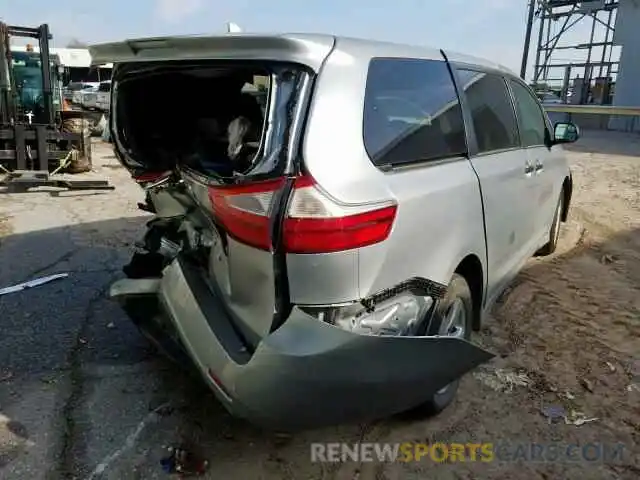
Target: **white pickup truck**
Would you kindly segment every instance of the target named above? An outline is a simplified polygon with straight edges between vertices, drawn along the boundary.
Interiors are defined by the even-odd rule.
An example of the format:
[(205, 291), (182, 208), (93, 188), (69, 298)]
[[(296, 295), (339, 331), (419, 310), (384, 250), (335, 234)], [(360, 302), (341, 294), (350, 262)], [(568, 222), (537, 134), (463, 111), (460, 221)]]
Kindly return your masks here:
[(110, 101), (111, 80), (101, 82), (96, 93), (95, 108), (100, 111), (105, 112), (109, 111)]

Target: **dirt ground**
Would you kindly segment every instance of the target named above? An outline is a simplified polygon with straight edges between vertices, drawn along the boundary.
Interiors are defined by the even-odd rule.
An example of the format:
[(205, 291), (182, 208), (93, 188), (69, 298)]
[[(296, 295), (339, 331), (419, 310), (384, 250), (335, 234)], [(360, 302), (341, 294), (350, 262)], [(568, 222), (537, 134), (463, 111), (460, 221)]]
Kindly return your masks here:
[[(136, 370), (136, 382), (144, 384), (144, 376), (164, 379), (154, 391), (154, 399), (170, 400), (176, 406), (175, 412), (155, 419), (140, 436), (130, 436), (134, 424), (119, 419), (123, 412), (134, 408), (128, 399), (119, 407), (98, 406), (88, 397), (84, 401), (103, 416), (103, 422), (86, 429), (96, 432), (112, 423), (132, 442), (120, 441), (117, 455), (96, 454), (116, 449), (92, 447), (89, 433), (83, 433), (79, 419), (70, 425), (80, 432), (65, 437), (66, 470), (52, 469), (46, 478), (73, 478), (69, 471), (84, 477), (95, 468), (94, 458), (106, 458), (104, 476), (94, 478), (132, 479), (163, 478), (158, 462), (163, 447), (179, 436), (197, 446), (211, 463), (206, 478), (367, 480), (456, 479), (640, 479), (640, 135), (605, 132), (586, 132), (579, 143), (566, 148), (574, 175), (574, 190), (570, 220), (563, 228), (559, 250), (551, 257), (532, 259), (498, 304), (491, 317), (474, 340), (497, 354), (496, 358), (463, 379), (456, 403), (436, 418), (420, 421), (396, 418), (365, 425), (336, 427), (289, 436), (263, 432), (228, 416), (217, 403), (190, 380), (178, 380), (162, 360), (153, 360), (143, 374)], [(310, 463), (311, 442), (413, 442), (539, 444), (573, 444), (624, 445), (624, 455), (612, 460), (539, 462), (515, 461), (433, 463), (430, 459), (414, 463), (355, 462), (335, 463)], [(72, 235), (73, 243), (96, 245), (126, 254), (143, 221), (124, 202), (135, 203), (138, 194), (128, 186), (123, 186), (117, 204), (127, 221), (121, 229), (107, 232), (87, 227)], [(88, 197), (76, 204), (71, 224), (100, 215), (101, 200)], [(0, 225), (6, 235), (21, 229), (6, 219)], [(112, 170), (113, 178), (125, 185), (127, 179), (122, 170)], [(553, 408), (568, 420), (550, 421), (549, 412)], [(107, 164), (115, 167), (103, 144), (99, 146)], [(74, 450), (72, 439), (85, 435), (81, 448)], [(0, 478), (27, 478), (16, 474), (4, 474), (0, 461)], [(108, 257), (112, 278), (117, 255)], [(37, 202), (40, 209), (53, 200), (48, 198)], [(0, 388), (0, 415), (5, 406)], [(85, 326), (81, 333), (92, 342)], [(83, 400), (74, 396), (75, 408)]]

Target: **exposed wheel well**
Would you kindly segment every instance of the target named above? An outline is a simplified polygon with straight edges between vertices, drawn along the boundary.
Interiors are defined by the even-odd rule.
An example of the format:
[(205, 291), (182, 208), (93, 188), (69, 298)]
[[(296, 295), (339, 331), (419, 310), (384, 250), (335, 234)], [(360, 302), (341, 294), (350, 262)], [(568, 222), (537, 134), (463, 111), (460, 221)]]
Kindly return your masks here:
[(464, 277), (468, 284), (471, 291), (474, 309), (473, 328), (476, 332), (480, 329), (481, 323), (481, 315), (482, 309), (484, 277), (481, 263), (479, 259), (476, 255), (470, 254), (462, 260), (454, 272)]
[(563, 209), (561, 215), (561, 221), (566, 222), (568, 218), (568, 213), (571, 199), (572, 195), (572, 187), (573, 187), (571, 174), (569, 177), (565, 177), (562, 188), (563, 200)]

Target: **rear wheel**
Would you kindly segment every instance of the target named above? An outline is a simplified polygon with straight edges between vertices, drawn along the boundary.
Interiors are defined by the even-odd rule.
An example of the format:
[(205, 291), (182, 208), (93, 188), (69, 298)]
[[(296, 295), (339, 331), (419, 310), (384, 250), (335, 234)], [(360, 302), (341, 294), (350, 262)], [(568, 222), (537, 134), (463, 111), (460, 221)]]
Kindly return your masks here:
[[(456, 273), (449, 284), (445, 298), (439, 301), (433, 313), (432, 318), (424, 333), (429, 336), (436, 335), (470, 340), (472, 330), (473, 308), (472, 294), (468, 283), (464, 277)], [(417, 414), (432, 416), (441, 412), (453, 402), (459, 386), (459, 379), (440, 389), (429, 399), (415, 410)]]
[(536, 253), (536, 256), (546, 256), (554, 253), (557, 248), (561, 225), (561, 221), (563, 206), (564, 190), (560, 196), (554, 215), (550, 229), (548, 242)]

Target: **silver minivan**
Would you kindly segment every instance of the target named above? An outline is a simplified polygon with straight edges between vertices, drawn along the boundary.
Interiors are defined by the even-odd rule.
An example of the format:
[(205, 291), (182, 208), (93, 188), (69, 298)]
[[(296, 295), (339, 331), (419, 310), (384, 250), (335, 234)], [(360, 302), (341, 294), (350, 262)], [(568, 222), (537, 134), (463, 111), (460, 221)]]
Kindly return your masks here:
[(460, 377), (493, 356), (470, 341), (493, 302), (531, 256), (553, 253), (572, 196), (572, 177), (560, 144), (577, 140), (579, 131), (572, 123), (551, 124), (533, 91), (510, 71), (486, 61), (442, 50), (321, 35), (260, 35), (232, 34), (223, 36), (154, 38), (99, 45), (90, 48), (95, 64), (113, 63), (110, 129), (116, 154), (146, 193), (140, 207), (154, 214), (144, 239), (124, 270), (126, 277), (112, 284), (111, 294), (147, 336), (178, 361), (193, 365), (230, 412), (270, 428), (295, 429), (375, 419), (409, 410), (435, 415), (453, 401)]

